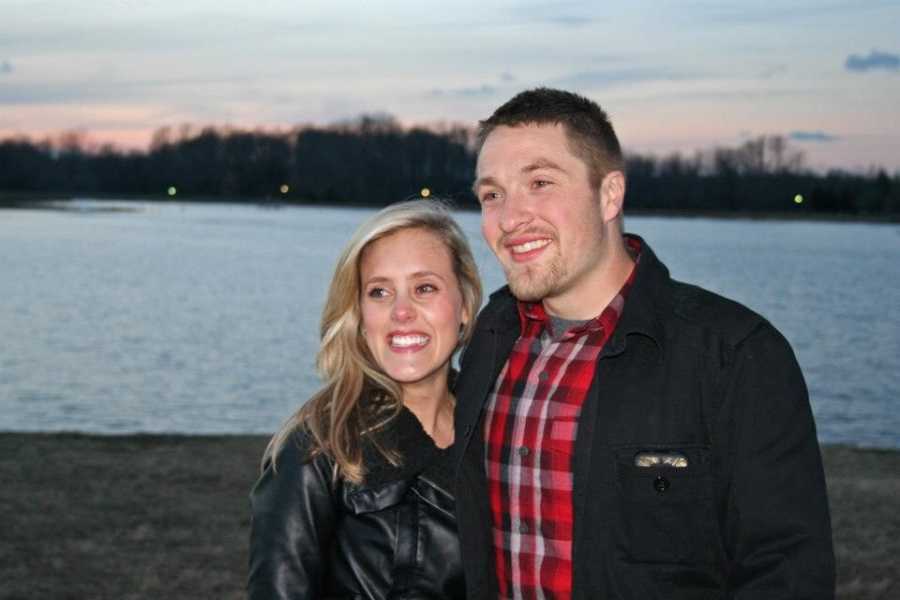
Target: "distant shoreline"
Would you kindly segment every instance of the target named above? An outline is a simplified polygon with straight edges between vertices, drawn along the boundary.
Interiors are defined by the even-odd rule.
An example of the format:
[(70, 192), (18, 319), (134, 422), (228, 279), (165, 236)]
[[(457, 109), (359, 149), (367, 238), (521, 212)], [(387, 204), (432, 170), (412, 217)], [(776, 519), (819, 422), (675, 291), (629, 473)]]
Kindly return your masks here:
[[(5, 528), (0, 540), (0, 578), (5, 597), (170, 597), (244, 599), (250, 518), (248, 494), (259, 473), (259, 461), (269, 437), (262, 435), (135, 435), (101, 436), (80, 434), (0, 433), (0, 502), (0, 516)], [(840, 446), (824, 446), (823, 453), (834, 534), (839, 600), (865, 600), (892, 597), (900, 590), (895, 558), (900, 554), (900, 513), (894, 507), (900, 491), (900, 450), (866, 450)]]
[[(88, 211), (82, 208), (64, 206), (75, 199), (102, 202), (140, 202), (164, 204), (231, 204), (263, 207), (272, 209), (312, 207), (321, 208), (376, 209), (383, 205), (356, 203), (324, 203), (262, 198), (255, 199), (205, 196), (181, 197), (108, 195), (74, 196), (63, 194), (20, 194), (0, 193), (0, 209), (48, 210), (82, 212), (108, 212), (103, 209)], [(773, 212), (765, 211), (760, 212), (712, 210), (706, 211), (662, 209), (629, 209), (626, 202), (626, 217), (631, 216), (673, 218), (767, 221), (791, 221), (888, 224), (900, 223), (900, 215), (859, 215), (843, 213)], [(457, 210), (465, 212), (478, 212), (478, 208), (468, 205), (455, 205)], [(109, 208), (114, 212), (130, 212), (121, 208)]]
[[(146, 432), (142, 431), (130, 432), (88, 432), (76, 430), (32, 430), (0, 429), (0, 439), (11, 436), (32, 436), (46, 438), (73, 439), (91, 439), (115, 441), (120, 440), (131, 440), (141, 443), (145, 441), (169, 441), (176, 442), (180, 440), (236, 440), (263, 439), (267, 441), (275, 431), (268, 433), (201, 433), (179, 432)], [(900, 447), (871, 446), (844, 442), (835, 443), (819, 442), (820, 447), (825, 451), (845, 452), (884, 453), (897, 455), (900, 460)]]

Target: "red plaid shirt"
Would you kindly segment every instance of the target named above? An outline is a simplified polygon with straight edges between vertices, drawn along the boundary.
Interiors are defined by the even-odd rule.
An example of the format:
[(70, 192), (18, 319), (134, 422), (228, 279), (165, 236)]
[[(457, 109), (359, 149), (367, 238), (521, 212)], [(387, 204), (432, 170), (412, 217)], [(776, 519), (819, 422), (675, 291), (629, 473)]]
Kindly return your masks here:
[(634, 275), (633, 271), (621, 290), (599, 316), (552, 339), (550, 320), (541, 303), (519, 303), (521, 333), (496, 383), (487, 405), (485, 415), (486, 469), (492, 518), (495, 557), (500, 598), (570, 598), (572, 591), (573, 474), (572, 459), (580, 411), (594, 376), (597, 357), (616, 326)]

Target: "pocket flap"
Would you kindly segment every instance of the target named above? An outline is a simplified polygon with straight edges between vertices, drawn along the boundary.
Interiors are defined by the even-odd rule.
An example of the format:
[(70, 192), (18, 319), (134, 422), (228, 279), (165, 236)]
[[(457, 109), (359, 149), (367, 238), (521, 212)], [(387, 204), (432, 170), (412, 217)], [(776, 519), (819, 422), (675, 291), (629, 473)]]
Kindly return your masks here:
[(617, 481), (625, 496), (638, 500), (671, 502), (681, 500), (694, 500), (711, 496), (710, 469), (710, 449), (704, 446), (682, 446), (671, 444), (661, 445), (633, 446), (615, 449)]
[(358, 489), (348, 492), (346, 496), (346, 502), (349, 510), (355, 514), (361, 514), (378, 511), (397, 505), (402, 501), (412, 482), (403, 480), (386, 483), (378, 487)]

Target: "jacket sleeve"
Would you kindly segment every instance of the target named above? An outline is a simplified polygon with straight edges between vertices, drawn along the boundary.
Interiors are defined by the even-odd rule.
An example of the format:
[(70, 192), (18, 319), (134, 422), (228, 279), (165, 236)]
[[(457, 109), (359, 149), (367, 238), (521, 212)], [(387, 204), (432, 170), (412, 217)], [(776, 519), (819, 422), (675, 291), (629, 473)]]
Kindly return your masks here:
[(734, 443), (732, 476), (726, 522), (726, 550), (733, 561), (728, 583), (735, 600), (830, 599), (834, 597), (835, 572), (830, 521), (823, 468), (806, 387), (792, 350), (778, 331), (767, 323), (751, 333), (736, 350), (734, 368), (726, 400), (732, 407)]
[(320, 455), (309, 461), (303, 437), (296, 433), (288, 439), (277, 457), (277, 472), (269, 463), (250, 494), (252, 517), (249, 556), (248, 599), (253, 600), (314, 600), (320, 597), (327, 556), (335, 527), (336, 517), (331, 461)]

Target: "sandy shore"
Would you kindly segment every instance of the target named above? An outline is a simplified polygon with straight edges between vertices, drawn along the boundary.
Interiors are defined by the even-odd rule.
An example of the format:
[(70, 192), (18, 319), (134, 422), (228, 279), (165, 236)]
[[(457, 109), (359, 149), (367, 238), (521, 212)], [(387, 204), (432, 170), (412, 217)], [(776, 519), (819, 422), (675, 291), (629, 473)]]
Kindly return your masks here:
[[(162, 436), (101, 437), (66, 434), (1, 434), (0, 440), (0, 599), (60, 598), (243, 598), (249, 518), (247, 492), (257, 476), (258, 461), (267, 439), (257, 436), (200, 437)], [(900, 598), (900, 574), (897, 567), (900, 550), (900, 512), (896, 509), (900, 490), (900, 452), (829, 447), (824, 449), (838, 562), (839, 598), (850, 600)]]

